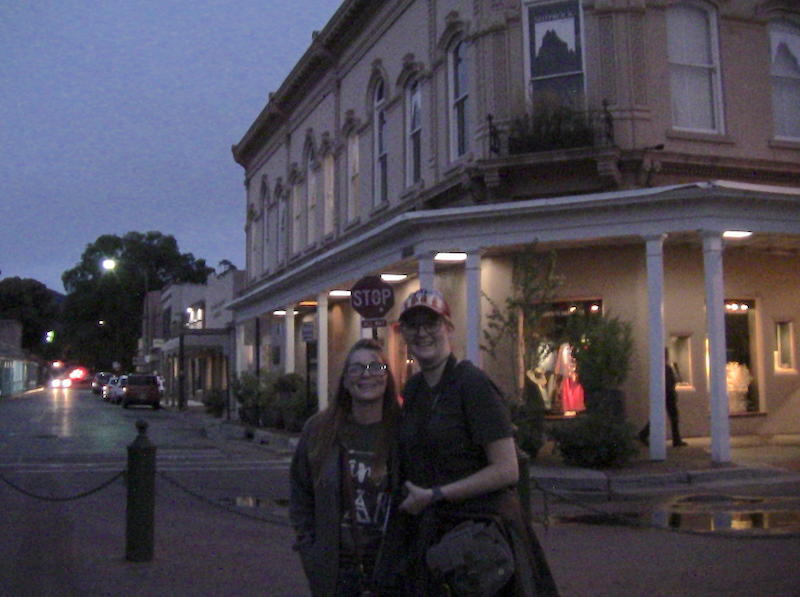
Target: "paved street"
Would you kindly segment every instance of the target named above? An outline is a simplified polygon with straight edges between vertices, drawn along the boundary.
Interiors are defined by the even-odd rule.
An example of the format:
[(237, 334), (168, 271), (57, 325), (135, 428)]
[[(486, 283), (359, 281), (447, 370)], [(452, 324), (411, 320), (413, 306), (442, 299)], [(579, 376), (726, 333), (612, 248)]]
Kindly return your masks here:
[[(134, 422), (140, 418), (149, 421), (153, 441), (158, 447), (158, 464), (154, 560), (137, 564), (125, 560), (126, 488), (121, 479), (86, 497), (63, 503), (34, 499), (0, 482), (3, 516), (0, 520), (0, 595), (11, 597), (192, 596), (305, 596), (309, 593), (296, 555), (291, 551), (292, 534), (286, 523), (288, 450), (242, 439), (240, 435), (220, 431), (231, 426), (210, 419), (197, 407), (186, 413), (140, 409), (125, 411), (85, 392), (66, 402), (44, 394), (0, 402), (0, 474), (27, 491), (42, 496), (70, 496), (93, 489), (124, 469), (126, 448), (135, 436)], [(612, 501), (585, 500), (583, 504), (547, 500), (535, 491), (532, 506), (537, 532), (548, 556), (563, 597), (800, 596), (800, 578), (796, 563), (800, 554), (800, 535), (796, 527), (800, 482), (797, 475), (685, 487), (666, 487), (654, 493)], [(727, 499), (733, 503), (718, 511), (750, 511), (735, 524), (758, 523), (740, 532), (698, 532), (697, 523), (711, 506)], [(641, 528), (599, 517), (603, 512), (635, 518)], [(666, 506), (687, 499), (680, 522)], [(661, 527), (672, 513), (672, 531)], [(788, 516), (788, 531), (778, 528)], [(731, 522), (715, 516), (722, 527)]]

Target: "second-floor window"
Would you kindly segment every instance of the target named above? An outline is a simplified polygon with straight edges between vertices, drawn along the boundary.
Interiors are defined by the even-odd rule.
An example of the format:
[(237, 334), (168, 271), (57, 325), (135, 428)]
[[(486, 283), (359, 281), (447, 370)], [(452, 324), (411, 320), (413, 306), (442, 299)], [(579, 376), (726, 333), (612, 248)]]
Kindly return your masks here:
[(334, 232), (335, 202), (335, 164), (334, 157), (331, 153), (324, 155), (322, 168), (323, 172), (323, 233), (326, 237)]
[(386, 131), (387, 125), (385, 107), (386, 94), (384, 82), (380, 79), (375, 86), (373, 99), (374, 159), (374, 184), (373, 203), (375, 207), (388, 200), (388, 156), (386, 142)]
[(305, 201), (304, 184), (300, 182), (296, 182), (292, 187), (292, 221), (291, 240), (292, 254), (299, 253), (303, 247), (304, 227), (304, 205)]
[(450, 125), (451, 143), (451, 157), (456, 159), (466, 154), (469, 150), (469, 118), (468, 114), (469, 100), (468, 84), (469, 80), (469, 64), (467, 60), (467, 47), (464, 41), (459, 41), (455, 45), (449, 55), (450, 67), (451, 121)]
[(347, 202), (346, 210), (347, 222), (352, 222), (357, 218), (359, 206), (360, 180), (359, 134), (353, 133), (348, 137), (347, 146), (348, 149), (347, 154), (348, 159), (347, 168), (348, 173)]
[(407, 92), (407, 139), (406, 143), (407, 161), (407, 181), (409, 185), (417, 183), (421, 180), (422, 152), (422, 100), (420, 84), (418, 80), (414, 80), (409, 86)]
[(306, 222), (306, 245), (311, 245), (315, 243), (317, 239), (317, 208), (318, 196), (317, 173), (314, 154), (313, 150), (308, 150), (306, 158), (306, 165), (307, 169), (306, 176), (307, 207)]
[(672, 112), (672, 125), (677, 128), (706, 132), (723, 133), (719, 55), (716, 16), (712, 8), (703, 3), (688, 2), (671, 5), (667, 12), (668, 46)]
[(781, 138), (800, 139), (800, 26), (782, 20), (770, 23), (771, 69), (773, 100), (773, 115), (775, 131), (775, 136)]
[(549, 106), (565, 106), (578, 110), (585, 110), (585, 92), (581, 14), (580, 2), (576, 0), (563, 0), (554, 2), (538, 2), (528, 4), (526, 10), (526, 29), (529, 52), (527, 59), (530, 81), (530, 91), (534, 103)]
[(286, 197), (281, 196), (278, 206), (278, 229), (277, 238), (276, 257), (278, 264), (282, 264), (286, 261), (288, 229), (288, 209)]

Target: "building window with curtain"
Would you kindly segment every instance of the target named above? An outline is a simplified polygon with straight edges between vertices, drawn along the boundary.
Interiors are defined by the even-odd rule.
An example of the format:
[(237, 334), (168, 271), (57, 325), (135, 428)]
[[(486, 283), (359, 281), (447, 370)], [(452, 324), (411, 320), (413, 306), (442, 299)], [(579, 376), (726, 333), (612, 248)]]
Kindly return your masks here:
[(468, 61), (467, 44), (462, 40), (456, 43), (449, 54), (449, 58), (451, 117), (450, 127), (451, 141), (451, 155), (453, 159), (460, 158), (470, 150), (469, 111), (469, 74), (470, 66)]
[(528, 50), (526, 58), (530, 80), (531, 95), (534, 103), (550, 107), (555, 106), (564, 106), (580, 111), (585, 109), (585, 82), (583, 58), (582, 21), (581, 6), (579, 0), (562, 0), (554, 2), (538, 2), (527, 5), (525, 13)]
[(784, 20), (770, 22), (771, 73), (773, 101), (773, 117), (776, 137), (795, 140), (800, 138), (800, 26)]
[(388, 156), (386, 138), (387, 124), (385, 106), (386, 97), (384, 80), (380, 79), (375, 85), (373, 95), (374, 167), (374, 180), (373, 207), (377, 207), (388, 200)]
[(406, 144), (407, 160), (407, 183), (412, 186), (421, 180), (422, 152), (422, 104), (421, 87), (418, 80), (414, 80), (407, 88), (407, 140)]
[(670, 6), (667, 11), (668, 47), (672, 112), (672, 124), (675, 128), (714, 133), (723, 133), (720, 70), (716, 15), (712, 7), (704, 3), (686, 2)]

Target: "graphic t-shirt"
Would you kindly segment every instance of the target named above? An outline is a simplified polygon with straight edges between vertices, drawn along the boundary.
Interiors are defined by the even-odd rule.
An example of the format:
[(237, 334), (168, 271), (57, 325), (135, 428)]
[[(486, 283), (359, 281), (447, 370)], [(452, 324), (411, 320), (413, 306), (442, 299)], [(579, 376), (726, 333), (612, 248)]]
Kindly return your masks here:
[(345, 444), (347, 469), (343, 474), (348, 474), (351, 482), (354, 510), (359, 530), (354, 532), (346, 480), (342, 479), (342, 500), (343, 508), (341, 520), (341, 560), (343, 564), (355, 566), (358, 561), (355, 545), (356, 537), (359, 542), (365, 570), (371, 570), (380, 541), (387, 514), (388, 497), (387, 490), (387, 464), (385, 455), (381, 457), (376, 453), (375, 448), (382, 440), (385, 426), (381, 423), (362, 425), (352, 423), (352, 433)]

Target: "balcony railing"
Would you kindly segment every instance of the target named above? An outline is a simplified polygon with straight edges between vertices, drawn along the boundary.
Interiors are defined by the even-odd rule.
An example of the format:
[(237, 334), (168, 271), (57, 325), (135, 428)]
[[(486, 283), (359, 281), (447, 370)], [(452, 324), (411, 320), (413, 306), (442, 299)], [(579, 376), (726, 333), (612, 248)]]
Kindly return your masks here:
[[(533, 113), (512, 120), (507, 131), (507, 154), (512, 155), (591, 147), (606, 147), (614, 144), (614, 131), (613, 118), (608, 109), (608, 103), (604, 100), (602, 109), (578, 111), (562, 106), (537, 106)], [(502, 153), (503, 147), (499, 132), (493, 122), (493, 117), (489, 114), (488, 119), (491, 138), (491, 151), (498, 154)]]

